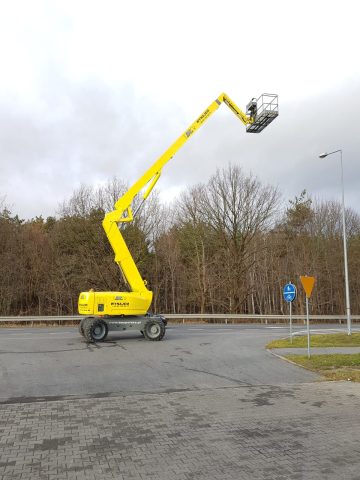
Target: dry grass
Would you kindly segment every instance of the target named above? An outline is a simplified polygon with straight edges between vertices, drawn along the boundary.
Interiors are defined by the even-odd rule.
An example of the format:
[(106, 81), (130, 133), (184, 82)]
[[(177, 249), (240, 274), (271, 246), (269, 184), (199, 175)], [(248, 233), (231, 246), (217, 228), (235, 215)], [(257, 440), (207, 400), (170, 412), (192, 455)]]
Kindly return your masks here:
[[(352, 335), (348, 335), (345, 333), (337, 333), (335, 334), (321, 334), (311, 335), (311, 343), (310, 341), (312, 347), (345, 347), (360, 346), (360, 333), (352, 333)], [(304, 336), (297, 336), (293, 337), (293, 341), (294, 342), (290, 343), (290, 339), (282, 339), (273, 341), (267, 344), (266, 348), (270, 349), (275, 348), (307, 348), (307, 335)]]
[(360, 354), (326, 354), (322, 355), (313, 355), (309, 360), (307, 356), (293, 355), (287, 355), (286, 358), (299, 365), (309, 370), (316, 372), (320, 374), (329, 380), (345, 380), (357, 382), (360, 382)]

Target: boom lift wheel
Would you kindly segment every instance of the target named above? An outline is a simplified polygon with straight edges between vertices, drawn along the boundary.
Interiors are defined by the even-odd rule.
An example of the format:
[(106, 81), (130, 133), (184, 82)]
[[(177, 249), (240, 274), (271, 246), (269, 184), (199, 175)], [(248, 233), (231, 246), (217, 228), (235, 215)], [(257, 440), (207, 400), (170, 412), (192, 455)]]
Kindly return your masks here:
[(81, 319), (78, 325), (79, 332), (84, 338), (84, 328), (85, 322), (86, 322), (93, 319), (95, 317), (86, 317)]
[(78, 329), (80, 334), (83, 336), (84, 336), (83, 327), (83, 323), (84, 319), (81, 319), (78, 325)]
[(85, 339), (90, 343), (104, 341), (107, 336), (108, 332), (108, 326), (104, 320), (97, 318), (87, 318), (83, 325), (83, 330)]
[(164, 337), (165, 333), (165, 328), (164, 324), (162, 320), (156, 319), (150, 319), (145, 322), (143, 331), (142, 332), (146, 340), (155, 341), (159, 341)]

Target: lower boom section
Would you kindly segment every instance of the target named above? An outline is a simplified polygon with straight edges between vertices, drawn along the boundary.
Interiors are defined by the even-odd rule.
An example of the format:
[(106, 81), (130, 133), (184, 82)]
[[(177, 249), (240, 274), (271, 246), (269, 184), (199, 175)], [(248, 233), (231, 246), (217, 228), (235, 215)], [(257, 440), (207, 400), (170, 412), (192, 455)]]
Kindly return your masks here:
[(103, 317), (91, 316), (81, 319), (79, 326), (79, 330), (82, 335), (89, 343), (105, 341), (109, 331), (121, 331), (132, 330), (139, 331), (147, 340), (154, 341), (161, 341), (165, 334), (165, 327), (167, 323), (167, 319), (159, 315), (147, 315), (143, 316), (119, 316)]

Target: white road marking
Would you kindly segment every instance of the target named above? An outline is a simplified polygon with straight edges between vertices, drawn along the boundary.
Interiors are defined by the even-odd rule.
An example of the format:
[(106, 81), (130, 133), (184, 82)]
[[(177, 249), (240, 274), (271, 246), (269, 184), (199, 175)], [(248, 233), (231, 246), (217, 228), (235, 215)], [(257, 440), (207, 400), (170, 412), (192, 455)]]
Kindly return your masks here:
[[(332, 332), (347, 333), (347, 329), (343, 328), (336, 328), (316, 329), (312, 329), (310, 326), (310, 333), (314, 333), (319, 334), (328, 332)], [(299, 330), (301, 331), (297, 331), (296, 334), (303, 334), (307, 333), (307, 330)], [(358, 328), (353, 328), (352, 331), (358, 331)]]
[(273, 329), (287, 329), (290, 327), (286, 326), (267, 326), (264, 328)]
[[(47, 334), (53, 335), (61, 335), (65, 333), (68, 334), (72, 334), (75, 332), (68, 332), (64, 331), (66, 332), (50, 332)], [(42, 332), (45, 334), (46, 334), (48, 333), (46, 332)]]
[[(29, 340), (40, 339), (44, 339), (44, 336), (30, 335), (32, 336), (26, 336), (28, 337), (23, 336), (19, 336), (15, 337), (15, 336), (6, 337), (6, 340)], [(63, 336), (65, 337), (56, 337), (59, 338), (67, 339), (70, 337)], [(0, 339), (1, 341), (1, 336)]]

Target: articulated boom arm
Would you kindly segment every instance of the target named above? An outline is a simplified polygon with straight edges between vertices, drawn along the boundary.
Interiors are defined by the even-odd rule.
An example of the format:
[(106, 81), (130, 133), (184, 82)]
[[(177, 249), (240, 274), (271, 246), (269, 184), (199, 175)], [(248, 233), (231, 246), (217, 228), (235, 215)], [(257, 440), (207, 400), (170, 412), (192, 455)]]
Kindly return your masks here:
[(242, 112), (230, 98), (223, 92), (190, 126), (164, 153), (145, 173), (115, 204), (115, 211), (122, 212), (127, 212), (136, 194), (137, 194), (150, 182), (149, 186), (142, 198), (146, 199), (155, 185), (161, 175), (161, 171), (164, 166), (187, 141), (205, 122), (219, 107), (223, 101), (245, 125), (253, 123), (254, 119)]
[(146, 288), (146, 283), (142, 278), (131, 255), (118, 227), (119, 223), (133, 221), (133, 215), (131, 207), (134, 197), (146, 187), (147, 187), (142, 199), (146, 199), (159, 179), (164, 166), (187, 141), (206, 121), (219, 107), (223, 101), (245, 125), (256, 125), (256, 117), (257, 113), (256, 102), (252, 101), (248, 106), (248, 115), (241, 111), (233, 101), (223, 92), (189, 127), (170, 147), (119, 200), (115, 203), (115, 210), (105, 215), (103, 222), (103, 227), (115, 254), (115, 261), (119, 266), (132, 291), (137, 293), (149, 299), (149, 307), (152, 299), (152, 292)]

